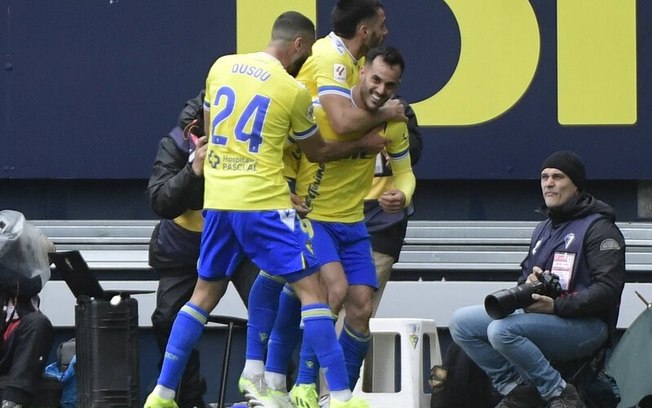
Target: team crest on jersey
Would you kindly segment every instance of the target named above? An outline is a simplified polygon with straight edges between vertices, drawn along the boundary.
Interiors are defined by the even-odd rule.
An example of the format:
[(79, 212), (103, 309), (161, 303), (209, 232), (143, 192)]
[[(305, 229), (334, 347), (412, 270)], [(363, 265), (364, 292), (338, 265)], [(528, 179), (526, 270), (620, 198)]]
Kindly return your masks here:
[(334, 69), (333, 76), (336, 81), (341, 82), (346, 82), (347, 72), (347, 67), (342, 64), (334, 64), (333, 69)]
[(314, 105), (311, 104), (308, 108), (307, 113), (307, 119), (312, 122), (316, 121), (315, 120), (314, 111)]

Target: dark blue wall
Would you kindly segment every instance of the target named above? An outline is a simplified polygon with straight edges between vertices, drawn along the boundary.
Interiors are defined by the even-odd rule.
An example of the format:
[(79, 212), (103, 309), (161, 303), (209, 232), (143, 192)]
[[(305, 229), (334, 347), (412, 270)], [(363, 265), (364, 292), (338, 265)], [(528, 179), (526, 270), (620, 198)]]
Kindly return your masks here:
[[(50, 0), (46, 2), (0, 0), (0, 175), (0, 179), (147, 179), (157, 140), (172, 127), (183, 104), (201, 88), (209, 66), (217, 56), (236, 51), (236, 1), (174, 0)], [(513, 180), (536, 178), (539, 163), (551, 150), (574, 149), (584, 157), (593, 179), (652, 179), (652, 169), (648, 157), (652, 147), (651, 138), (652, 76), (652, 27), (645, 19), (652, 14), (652, 1), (637, 0), (638, 70), (638, 122), (630, 126), (561, 126), (557, 121), (556, 1), (532, 0), (541, 36), (540, 61), (533, 80), (522, 99), (505, 114), (485, 124), (460, 127), (445, 126), (425, 128), (425, 160), (417, 167), (417, 178), (456, 180), (480, 179)], [(390, 36), (387, 42), (400, 48), (408, 61), (401, 92), (409, 101), (417, 101), (436, 93), (447, 83), (456, 67), (461, 45), (457, 22), (444, 0), (385, 0)], [(326, 34), (333, 0), (319, 0), (318, 5), (318, 31)]]

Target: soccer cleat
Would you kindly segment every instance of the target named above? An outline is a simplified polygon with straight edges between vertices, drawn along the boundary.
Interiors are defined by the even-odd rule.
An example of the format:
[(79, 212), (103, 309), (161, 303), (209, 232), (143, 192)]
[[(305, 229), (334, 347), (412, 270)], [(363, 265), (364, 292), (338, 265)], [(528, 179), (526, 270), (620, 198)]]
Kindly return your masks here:
[(368, 402), (358, 397), (353, 396), (349, 401), (344, 402), (336, 400), (331, 397), (330, 404), (330, 408), (371, 408)]
[(263, 402), (262, 407), (267, 407), (290, 408), (296, 408), (289, 395), (286, 391), (276, 390), (268, 387), (268, 394), (262, 398)]
[(268, 386), (264, 379), (264, 375), (257, 375), (252, 378), (241, 377), (239, 381), (239, 388), (247, 400), (249, 407), (274, 408), (295, 408), (291, 401), (290, 397), (287, 392), (273, 389)]
[(263, 374), (259, 374), (252, 377), (253, 378), (240, 377), (238, 384), (240, 392), (242, 393), (250, 406), (262, 406), (262, 398), (268, 394), (268, 387), (265, 381)]
[(178, 406), (173, 399), (165, 399), (156, 394), (151, 393), (147, 398), (143, 408), (178, 408)]
[(330, 395), (324, 395), (320, 396), (318, 403), (320, 408), (330, 408)]
[(315, 384), (296, 384), (290, 392), (291, 399), (297, 408), (320, 408), (320, 405), (318, 403), (318, 396)]

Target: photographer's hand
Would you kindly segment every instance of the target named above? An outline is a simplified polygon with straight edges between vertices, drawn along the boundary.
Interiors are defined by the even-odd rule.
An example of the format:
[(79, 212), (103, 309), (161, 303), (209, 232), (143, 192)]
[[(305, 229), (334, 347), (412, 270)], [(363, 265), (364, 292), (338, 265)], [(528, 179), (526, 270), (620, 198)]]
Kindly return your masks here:
[(539, 277), (543, 272), (543, 270), (539, 267), (534, 265), (532, 273), (528, 276), (527, 281), (529, 283), (536, 283), (539, 281)]
[(537, 294), (535, 293), (531, 295), (534, 302), (524, 309), (530, 313), (537, 313), (554, 314), (554, 299), (548, 296)]

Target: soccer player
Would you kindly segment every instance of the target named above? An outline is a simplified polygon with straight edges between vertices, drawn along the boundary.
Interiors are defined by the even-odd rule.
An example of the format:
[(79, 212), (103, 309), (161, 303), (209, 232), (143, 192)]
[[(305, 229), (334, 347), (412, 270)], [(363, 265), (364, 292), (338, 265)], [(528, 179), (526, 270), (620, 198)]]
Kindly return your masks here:
[[(390, 101), (373, 112), (357, 107), (351, 103), (350, 91), (359, 79), (360, 60), (370, 48), (380, 44), (388, 33), (385, 23), (386, 18), (382, 3), (376, 0), (339, 0), (333, 10), (331, 19), (333, 30), (329, 35), (317, 41), (313, 47), (313, 53), (303, 66), (297, 78), (309, 89), (314, 100), (318, 100), (328, 119), (318, 124), (320, 128), (330, 129), (333, 133), (342, 135), (367, 130), (389, 120), (406, 120), (403, 107), (398, 101)], [(243, 375), (257, 374), (251, 367), (257, 362), (258, 371), (262, 371), (263, 350), (269, 338), (275, 314), (270, 310), (265, 314), (257, 314), (249, 321), (248, 353)], [(283, 281), (269, 279), (265, 274), (261, 274), (252, 288), (250, 299), (250, 307), (255, 307), (259, 299), (273, 298), (282, 290)], [(281, 387), (285, 380), (284, 376), (274, 375), (284, 373), (276, 363), (286, 360), (285, 356), (272, 353), (266, 361), (275, 366), (272, 371), (265, 374), (272, 387)], [(282, 321), (275, 321), (289, 331), (293, 331), (295, 326), (292, 321), (283, 321), (284, 318), (290, 318), (291, 313), (278, 311)], [(282, 292), (287, 301), (295, 300), (288, 289)], [(286, 352), (289, 347), (279, 347)], [(254, 348), (258, 353), (249, 353)], [(302, 208), (298, 202), (295, 208)]]
[[(203, 223), (202, 211), (204, 195), (204, 182), (203, 173), (204, 159), (207, 149), (207, 138), (204, 134), (204, 114), (203, 105), (205, 94), (202, 89), (197, 96), (187, 101), (179, 116), (176, 126), (160, 140), (149, 181), (147, 191), (152, 210), (162, 218), (152, 233), (149, 245), (149, 263), (159, 276), (155, 308), (151, 317), (153, 331), (160, 350), (162, 360), (174, 320), (181, 307), (186, 304), (192, 295), (197, 279), (197, 267)], [(206, 408), (203, 396), (206, 391), (206, 383), (200, 371), (200, 352), (195, 348), (190, 355), (176, 395), (177, 404), (181, 408)], [(250, 290), (259, 269), (250, 261), (244, 258), (233, 277), (232, 281), (246, 307)]]
[[(321, 266), (321, 277), (328, 289), (329, 304), (335, 314), (344, 306), (346, 315), (339, 341), (344, 351), (351, 389), (357, 383), (362, 362), (367, 352), (370, 338), (369, 322), (372, 312), (373, 296), (378, 284), (369, 235), (364, 221), (363, 202), (371, 187), (376, 165), (376, 156), (363, 154), (328, 163), (311, 163), (302, 158), (296, 180), (296, 194), (305, 199), (305, 205), (311, 210), (307, 216), (314, 232), (313, 245)], [(350, 91), (352, 104), (370, 112), (377, 112), (395, 92), (400, 82), (404, 66), (403, 58), (396, 48), (380, 46), (367, 52), (365, 65), (360, 72), (360, 82)], [(406, 123), (399, 121), (386, 123), (381, 132), (389, 141), (386, 149), (394, 179), (381, 196), (382, 209), (388, 212), (402, 211), (409, 203), (415, 187), (415, 178), (411, 168), (409, 153), (409, 135)], [(297, 406), (316, 406), (315, 382), (318, 364), (310, 350), (302, 345), (301, 360), (297, 382), (291, 393)], [(339, 135), (324, 126), (322, 132), (324, 138), (330, 140), (346, 140), (349, 136)], [(318, 124), (328, 121), (325, 110), (318, 108), (316, 114)]]
[(328, 118), (328, 122), (323, 124), (331, 128), (334, 133), (341, 135), (367, 130), (388, 121), (397, 120), (407, 121), (402, 104), (397, 100), (387, 102), (385, 106), (373, 112), (352, 105), (350, 101), (350, 90), (358, 81), (362, 57), (371, 49), (381, 44), (388, 33), (385, 13), (382, 3), (376, 0), (339, 0), (331, 14), (332, 31), (325, 37), (318, 40), (313, 47), (313, 53), (303, 66), (297, 78), (301, 82), (305, 84), (314, 99), (318, 99)]
[[(314, 122), (310, 95), (293, 77), (310, 54), (315, 38), (314, 24), (298, 12), (285, 12), (276, 19), (272, 29), (272, 39), (263, 53), (223, 56), (213, 64), (206, 81), (205, 124), (209, 145), (204, 165), (205, 188), (204, 207), (204, 225), (198, 265), (198, 280), (190, 301), (182, 307), (174, 322), (157, 385), (144, 404), (145, 408), (176, 408), (175, 391), (192, 347), (200, 338), (209, 313), (217, 304), (225, 292), (229, 278), (241, 258), (245, 256), (271, 275), (281, 275), (292, 287), (301, 302), (304, 325), (304, 341), (317, 353), (320, 364), (329, 369), (326, 378), (331, 388), (331, 407), (366, 407), (367, 403), (351, 396), (341, 348), (337, 341), (325, 294), (319, 282), (318, 267), (307, 234), (303, 231), (291, 205), (289, 189), (282, 175), (282, 151), (289, 132), (311, 160), (328, 161), (368, 151), (379, 152), (386, 142), (379, 135), (371, 133), (349, 143), (325, 142), (320, 135)], [(252, 402), (262, 406), (279, 407), (291, 406), (287, 394), (265, 394), (268, 399)], [(253, 382), (241, 381), (241, 388), (250, 399), (257, 396), (258, 389)]]

